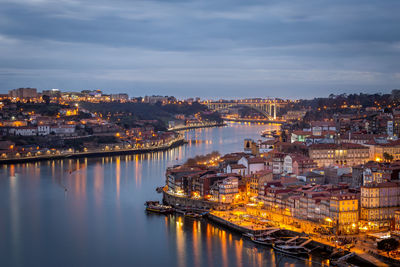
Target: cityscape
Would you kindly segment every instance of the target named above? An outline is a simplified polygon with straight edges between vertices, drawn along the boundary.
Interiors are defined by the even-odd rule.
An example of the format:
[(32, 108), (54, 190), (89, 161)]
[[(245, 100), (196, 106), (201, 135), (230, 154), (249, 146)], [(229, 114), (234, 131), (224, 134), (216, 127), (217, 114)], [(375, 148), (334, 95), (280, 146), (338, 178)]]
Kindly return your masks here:
[(0, 266), (13, 267), (38, 266), (82, 267), (95, 266), (259, 267), (264, 266), (400, 266), (400, 60), (399, 3), (395, 1), (271, 1), (267, 2), (253, 1), (102, 1), (5, 0), (0, 3), (0, 134)]

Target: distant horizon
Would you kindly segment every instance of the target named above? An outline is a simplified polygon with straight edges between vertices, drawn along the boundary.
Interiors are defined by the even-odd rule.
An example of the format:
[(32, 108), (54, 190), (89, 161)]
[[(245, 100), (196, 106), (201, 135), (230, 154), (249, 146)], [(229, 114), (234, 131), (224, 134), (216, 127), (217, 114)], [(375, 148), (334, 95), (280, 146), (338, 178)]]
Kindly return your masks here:
[[(338, 95), (343, 94), (391, 94), (392, 90), (400, 90), (399, 88), (388, 89), (385, 91), (365, 92), (357, 91), (349, 92), (349, 91), (337, 93), (332, 92), (325, 95), (314, 96), (306, 97), (289, 97), (268, 95), (268, 96), (215, 96), (213, 97), (197, 95), (192, 95), (186, 96), (176, 95), (166, 92), (151, 93), (151, 92), (140, 95), (132, 94), (128, 92), (128, 90), (121, 89), (121, 91), (117, 91), (120, 89), (107, 89), (96, 88), (74, 89), (50, 88), (40, 88), (32, 86), (21, 86), (9, 89), (2, 94), (6, 94), (10, 90), (21, 88), (36, 88), (38, 93), (39, 93), (45, 90), (57, 89), (63, 92), (80, 92), (86, 90), (99, 90), (106, 94), (114, 94), (123, 93), (128, 94), (129, 97), (140, 97), (157, 95), (164, 96), (173, 96), (179, 99), (183, 99), (200, 97), (201, 100), (217, 100), (221, 99), (232, 100), (249, 98), (264, 98), (262, 99), (271, 98), (276, 98), (292, 100), (299, 100), (301, 99), (306, 100), (310, 100), (316, 98), (328, 98), (330, 94)], [(0, 93), (2, 92), (0, 89)]]

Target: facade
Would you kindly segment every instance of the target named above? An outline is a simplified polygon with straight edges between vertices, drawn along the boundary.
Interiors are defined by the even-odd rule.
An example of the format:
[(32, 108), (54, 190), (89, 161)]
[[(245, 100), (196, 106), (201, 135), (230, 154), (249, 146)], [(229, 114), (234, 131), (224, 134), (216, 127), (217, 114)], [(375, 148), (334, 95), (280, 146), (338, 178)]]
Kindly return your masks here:
[(9, 91), (9, 97), (16, 98), (35, 98), (38, 96), (36, 88), (17, 88), (19, 89), (14, 89)]
[(345, 143), (347, 144), (314, 144), (309, 147), (309, 154), (310, 158), (316, 162), (319, 167), (324, 167), (336, 165), (352, 166), (365, 163), (369, 160), (369, 148), (358, 144)]
[(50, 126), (48, 125), (41, 125), (37, 126), (37, 131), (38, 135), (43, 135), (41, 136), (49, 135), (50, 133)]
[(349, 234), (353, 234), (358, 232), (359, 210), (359, 195), (352, 193), (338, 193), (340, 194), (335, 194), (331, 196), (330, 201), (330, 217), (332, 221), (336, 226), (338, 234), (343, 233)]
[(267, 183), (272, 181), (273, 180), (273, 176), (272, 171), (268, 170), (263, 170), (265, 171), (261, 171), (257, 172), (249, 177), (249, 186), (248, 191), (250, 194), (250, 196), (258, 196), (262, 186), (266, 185)]
[(17, 136), (36, 136), (37, 134), (37, 129), (36, 127), (24, 126), (22, 127), (11, 128), (9, 131), (9, 134)]
[(396, 210), (398, 211), (395, 211), (395, 223), (394, 227), (396, 232), (400, 233), (400, 210)]
[(377, 142), (373, 141), (366, 144), (366, 145), (370, 147), (370, 158), (371, 160), (380, 161), (385, 161), (385, 156), (383, 155), (387, 154), (393, 156), (393, 160), (400, 160), (400, 140), (392, 141), (388, 140), (384, 142)]
[(238, 164), (240, 164), (246, 167), (246, 169), (245, 174), (247, 175), (255, 173), (259, 171), (262, 171), (266, 169), (266, 159), (262, 157), (242, 157), (238, 162)]
[(235, 173), (240, 175), (244, 175), (246, 172), (246, 167), (242, 164), (228, 164), (226, 168), (226, 173)]
[(400, 208), (400, 187), (398, 182), (385, 182), (381, 183), (371, 182), (361, 187), (361, 207), (360, 218), (362, 225), (368, 229), (375, 230), (383, 228), (387, 228), (391, 226), (391, 221), (394, 219), (395, 211)]
[(311, 159), (305, 156), (297, 154), (289, 154), (284, 157), (283, 168), (283, 173), (291, 174), (300, 175), (313, 170), (315, 168), (317, 168), (317, 164)]
[(61, 126), (57, 126), (51, 127), (50, 132), (50, 133), (54, 133), (56, 135), (70, 136), (75, 134), (75, 126), (73, 125), (59, 125)]
[(239, 192), (238, 185), (238, 178), (236, 177), (229, 177), (222, 180), (222, 181), (218, 183), (218, 202), (223, 203), (232, 203), (235, 201), (235, 197), (237, 196)]

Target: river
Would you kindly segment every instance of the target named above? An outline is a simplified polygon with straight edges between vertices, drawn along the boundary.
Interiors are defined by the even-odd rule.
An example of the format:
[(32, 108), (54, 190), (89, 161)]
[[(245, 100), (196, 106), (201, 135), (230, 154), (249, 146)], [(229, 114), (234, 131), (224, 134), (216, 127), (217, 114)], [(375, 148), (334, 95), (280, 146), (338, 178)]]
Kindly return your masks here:
[(64, 266), (68, 267), (89, 266), (193, 266), (222, 267), (273, 266), (279, 261), (280, 266), (304, 266), (306, 262), (286, 257), (278, 259), (272, 249), (258, 246), (238, 234), (232, 233), (210, 223), (174, 215), (167, 216), (154, 214), (147, 214), (144, 210), (144, 201), (161, 199), (161, 195), (155, 192), (155, 188), (164, 184), (164, 174), (166, 167), (181, 163), (192, 156), (218, 150), (221, 154), (243, 150), (243, 138), (260, 139), (260, 132), (265, 129), (276, 129), (276, 125), (229, 124), (225, 127), (190, 130), (185, 132), (189, 144), (167, 151), (148, 154), (79, 159), (57, 160), (51, 161), (0, 166), (0, 266)]

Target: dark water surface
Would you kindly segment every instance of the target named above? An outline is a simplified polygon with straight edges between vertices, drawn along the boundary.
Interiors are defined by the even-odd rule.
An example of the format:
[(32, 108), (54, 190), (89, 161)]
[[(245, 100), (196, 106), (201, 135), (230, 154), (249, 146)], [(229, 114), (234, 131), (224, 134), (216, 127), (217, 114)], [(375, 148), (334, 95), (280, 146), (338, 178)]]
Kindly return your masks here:
[[(277, 259), (275, 254), (271, 249), (257, 246), (237, 234), (232, 233), (203, 220), (199, 221), (179, 216), (164, 216), (148, 214), (144, 211), (144, 201), (161, 199), (161, 195), (155, 192), (155, 188), (164, 184), (165, 167), (180, 163), (192, 156), (218, 150), (222, 153), (242, 151), (243, 139), (248, 137), (259, 139), (261, 130), (278, 126), (233, 124), (227, 127), (191, 130), (186, 133), (187, 139), (192, 141), (187, 145), (168, 151), (149, 154), (83, 159), (75, 159), (0, 166), (0, 266), (188, 266), (227, 266), (275, 266)], [(306, 262), (284, 257), (279, 266), (304, 266)]]

